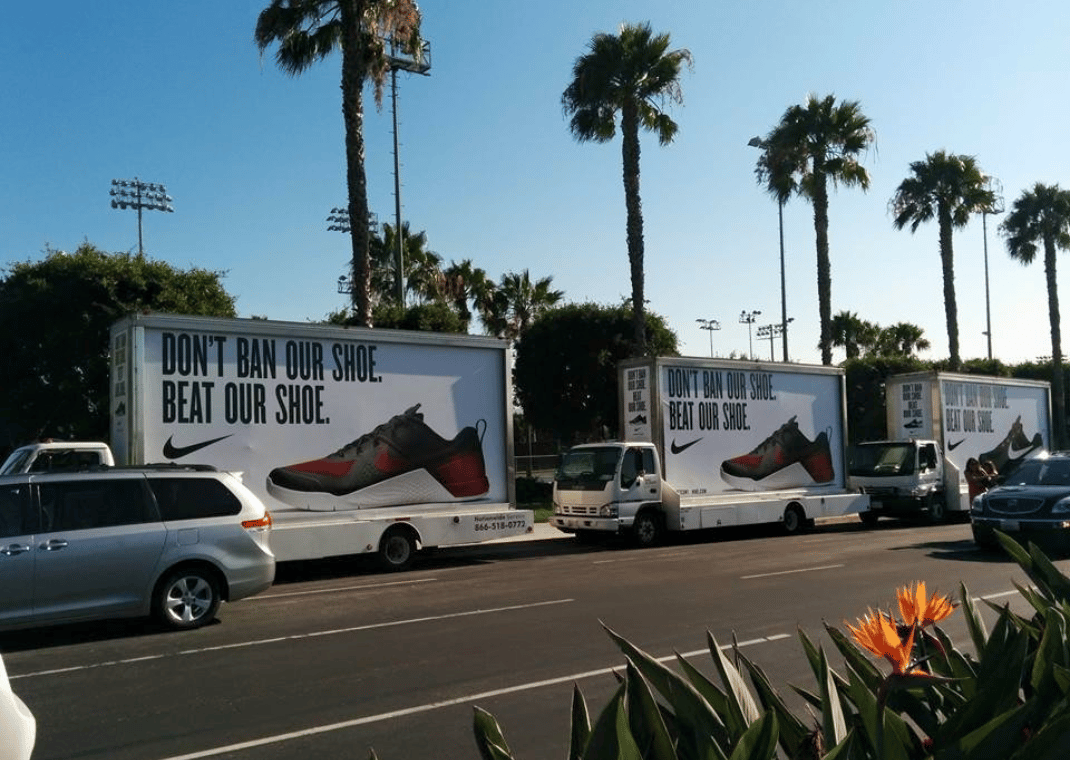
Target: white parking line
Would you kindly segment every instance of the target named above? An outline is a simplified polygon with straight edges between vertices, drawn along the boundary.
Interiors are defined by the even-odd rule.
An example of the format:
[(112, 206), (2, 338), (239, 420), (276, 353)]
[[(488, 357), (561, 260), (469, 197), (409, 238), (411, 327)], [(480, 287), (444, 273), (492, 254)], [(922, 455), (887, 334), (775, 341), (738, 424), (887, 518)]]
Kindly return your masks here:
[(384, 588), (393, 586), (410, 585), (433, 582), (439, 580), (433, 577), (426, 579), (419, 579), (371, 584), (356, 586), (341, 587), (281, 593), (265, 593), (242, 600), (243, 604), (254, 602), (271, 600), (280, 598), (351, 591)]
[(741, 576), (741, 579), (753, 579), (800, 573), (842, 568), (843, 564), (830, 565), (781, 571), (759, 574)]
[(462, 612), (364, 625), (332, 630), (318, 631), (244, 642), (192, 649), (171, 653), (109, 661), (65, 668), (59, 668), (19, 675), (10, 675), (8, 680), (14, 680), (83, 671), (101, 668), (203, 653), (257, 646), (285, 641), (293, 641), (421, 623), (496, 613), (529, 609), (572, 602), (574, 599), (562, 599)]
[[(262, 738), (168, 758), (163, 760), (196, 760), (283, 742), (291, 740), (421, 713), (447, 707), (470, 703), (474, 701), (576, 681), (593, 677), (607, 675), (620, 670), (623, 664), (590, 671), (507, 687), (440, 701), (350, 720)], [(739, 647), (751, 646), (791, 638), (788, 634), (771, 635), (737, 643)], [(685, 658), (709, 653), (708, 648), (680, 654)], [(676, 659), (676, 654), (657, 658), (658, 663)], [(719, 647), (723, 650), (731, 649), (732, 644)]]

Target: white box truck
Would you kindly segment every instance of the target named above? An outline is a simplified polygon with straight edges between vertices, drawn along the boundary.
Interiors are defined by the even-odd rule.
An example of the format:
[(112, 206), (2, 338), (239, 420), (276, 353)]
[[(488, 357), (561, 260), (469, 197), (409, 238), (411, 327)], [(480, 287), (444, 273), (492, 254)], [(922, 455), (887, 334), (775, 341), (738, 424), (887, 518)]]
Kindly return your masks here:
[(847, 489), (844, 447), (846, 443), (845, 380), (840, 368), (690, 358), (652, 358), (623, 361), (618, 368), (622, 441), (575, 446), (564, 455), (554, 482), (552, 524), (563, 531), (589, 535), (630, 532), (641, 546), (656, 542), (664, 532), (780, 522), (787, 532), (800, 531), (816, 518), (854, 514), (867, 509), (869, 498)]
[(147, 314), (118, 321), (111, 330), (111, 445), (120, 465), (164, 462), (208, 464), (243, 474), (244, 482), (264, 501), (274, 519), (271, 546), (279, 562), (374, 552), (386, 569), (406, 568), (418, 549), (524, 535), (533, 531), (533, 511), (516, 509), (512, 431), (511, 349), (505, 341), (464, 335), (362, 329), (286, 322)]
[(968, 485), (964, 474), (967, 460), (991, 461), (1000, 475), (1007, 475), (1025, 457), (1035, 456), (1050, 446), (1050, 384), (1040, 381), (940, 372), (922, 372), (892, 376), (886, 380), (886, 411), (888, 440), (865, 442), (849, 447), (850, 484), (871, 496), (871, 509), (861, 516), (870, 525), (883, 516), (926, 514), (935, 522), (969, 515)]

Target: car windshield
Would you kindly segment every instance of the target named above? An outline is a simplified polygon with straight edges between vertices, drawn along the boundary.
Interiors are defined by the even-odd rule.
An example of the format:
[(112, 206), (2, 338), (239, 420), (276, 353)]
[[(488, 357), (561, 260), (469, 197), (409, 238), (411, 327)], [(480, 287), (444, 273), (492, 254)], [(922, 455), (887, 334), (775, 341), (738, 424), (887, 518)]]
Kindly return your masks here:
[(856, 445), (849, 448), (848, 459), (849, 471), (852, 476), (911, 475), (914, 470), (914, 458), (915, 444), (906, 442), (900, 443), (888, 442)]
[(1027, 460), (1006, 477), (1002, 485), (1007, 486), (1021, 485), (1030, 486), (1059, 486), (1070, 487), (1070, 458), (1036, 458)]

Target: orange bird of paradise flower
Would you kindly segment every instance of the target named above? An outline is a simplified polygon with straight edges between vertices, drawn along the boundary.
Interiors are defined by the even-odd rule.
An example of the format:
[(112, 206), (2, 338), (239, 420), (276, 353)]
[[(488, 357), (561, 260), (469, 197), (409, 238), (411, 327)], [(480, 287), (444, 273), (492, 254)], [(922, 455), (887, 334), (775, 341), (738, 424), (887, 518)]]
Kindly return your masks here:
[(912, 654), (915, 629), (912, 625), (905, 639), (901, 638), (895, 622), (890, 615), (879, 611), (875, 613), (871, 609), (868, 615), (860, 620), (858, 628), (845, 624), (858, 644), (876, 656), (885, 658), (890, 662), (896, 675), (924, 675), (924, 671), (912, 666)]
[(935, 594), (927, 599), (926, 594), (926, 586), (924, 582), (916, 582), (915, 584), (896, 590), (900, 611), (905, 625), (923, 628), (947, 618), (956, 607), (947, 596)]

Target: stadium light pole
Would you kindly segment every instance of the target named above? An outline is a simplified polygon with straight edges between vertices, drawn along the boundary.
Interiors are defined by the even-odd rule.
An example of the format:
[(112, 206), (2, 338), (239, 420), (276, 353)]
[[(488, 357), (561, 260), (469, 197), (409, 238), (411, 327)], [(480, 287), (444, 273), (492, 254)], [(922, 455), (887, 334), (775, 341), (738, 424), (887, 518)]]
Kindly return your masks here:
[(757, 316), (761, 314), (760, 310), (748, 311), (744, 310), (740, 315), (739, 322), (748, 325), (749, 349), (749, 355), (751, 360), (754, 360), (753, 349), (753, 335), (752, 328)]
[(699, 318), (695, 320), (700, 324), (700, 329), (709, 331), (710, 343), (710, 357), (713, 358), (713, 343), (712, 332), (721, 329), (720, 323), (714, 319), (707, 319)]
[(1004, 212), (1003, 190), (1001, 182), (996, 177), (986, 176), (985, 180), (987, 188), (994, 193), (994, 199), (992, 204), (982, 210), (983, 245), (984, 255), (985, 290), (986, 320), (987, 353), (988, 359), (992, 360), (992, 332), (990, 302), (988, 251), (987, 240), (987, 225), (986, 221), (987, 215), (994, 215)]
[(138, 219), (138, 225), (139, 257), (143, 257), (143, 243), (142, 210), (155, 210), (172, 213), (174, 210), (171, 204), (173, 200), (167, 193), (166, 189), (162, 184), (141, 182), (136, 176), (133, 180), (126, 180), (114, 179), (110, 182), (112, 186), (110, 191), (112, 208), (124, 210), (130, 208), (137, 211)]
[[(771, 323), (764, 325), (758, 327), (757, 332), (758, 339), (768, 339), (770, 343), (770, 362), (775, 361), (774, 350), (774, 337), (783, 334), (786, 324)], [(793, 321), (793, 318), (789, 318), (787, 322)]]
[(393, 127), (396, 241), (395, 262), (398, 304), (404, 306), (405, 287), (404, 276), (404, 243), (402, 236), (400, 169), (399, 136), (397, 101), (397, 71), (402, 70), (427, 76), (431, 67), (429, 42), (424, 40), (417, 54), (411, 54), (405, 51), (404, 47), (395, 40), (391, 38), (387, 60), (391, 75), (391, 92)]
[[(783, 216), (784, 200), (778, 197), (778, 216), (781, 296), (782, 317), (781, 321), (782, 327), (782, 339), (783, 361), (788, 363), (788, 332), (787, 327), (789, 320), (787, 316), (786, 297), (786, 283), (785, 262)], [(761, 137), (755, 136), (748, 141), (748, 146), (760, 148), (764, 152), (768, 151), (768, 145)]]
[[(347, 234), (351, 233), (351, 228), (349, 212), (347, 207), (333, 207), (327, 219), (328, 225), (327, 230), (343, 232)], [(343, 275), (338, 278), (338, 293), (352, 294), (354, 287), (352, 265), (349, 277)], [(377, 215), (373, 212), (368, 212), (368, 229), (372, 231), (378, 226)]]

